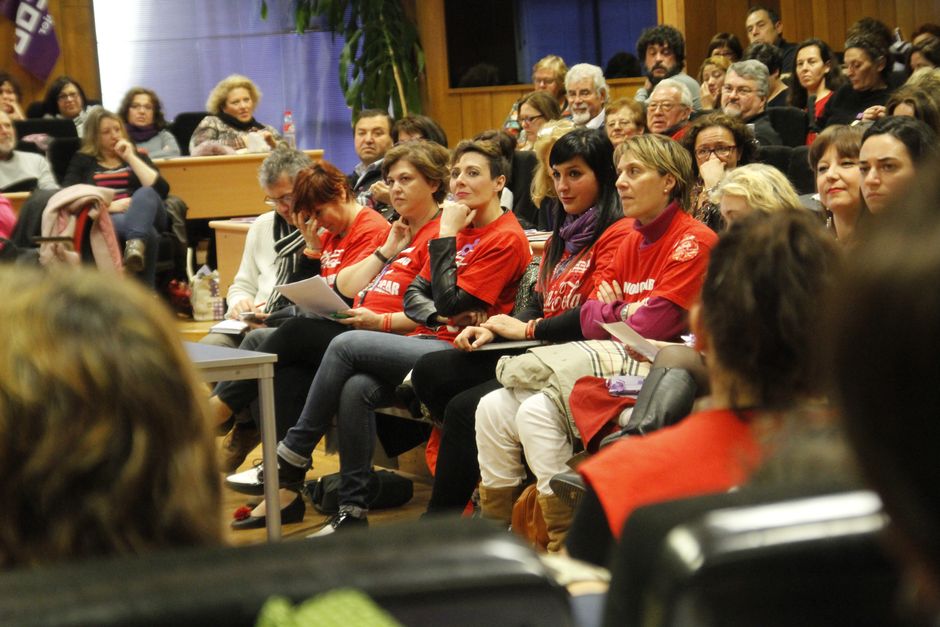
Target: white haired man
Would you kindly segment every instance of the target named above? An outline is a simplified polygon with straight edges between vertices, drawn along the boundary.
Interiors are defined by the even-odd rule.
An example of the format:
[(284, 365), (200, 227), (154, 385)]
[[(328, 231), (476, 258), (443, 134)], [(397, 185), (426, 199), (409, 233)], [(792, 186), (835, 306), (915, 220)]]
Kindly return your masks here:
[(565, 87), (570, 110), (572, 115), (572, 120), (576, 125), (594, 129), (603, 128), (605, 119), (604, 106), (608, 100), (609, 90), (600, 67), (590, 64), (583, 63), (575, 65), (569, 69), (565, 79)]
[(688, 88), (681, 82), (673, 78), (667, 78), (659, 82), (653, 90), (646, 103), (647, 127), (651, 133), (666, 135), (676, 140), (681, 139), (687, 128), (692, 111), (692, 96)]

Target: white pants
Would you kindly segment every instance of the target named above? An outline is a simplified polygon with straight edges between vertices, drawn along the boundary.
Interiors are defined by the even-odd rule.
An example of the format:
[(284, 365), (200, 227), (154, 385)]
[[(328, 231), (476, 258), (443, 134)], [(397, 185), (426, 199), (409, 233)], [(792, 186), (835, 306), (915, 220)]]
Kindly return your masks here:
[(489, 393), (481, 399), (476, 412), (476, 436), (482, 486), (489, 488), (515, 487), (523, 481), (525, 473), (522, 457), (523, 450), (529, 467), (536, 476), (538, 493), (552, 494), (549, 482), (553, 475), (570, 470), (565, 462), (572, 456), (573, 449), (564, 424), (565, 418), (542, 392), (518, 389), (501, 389)]

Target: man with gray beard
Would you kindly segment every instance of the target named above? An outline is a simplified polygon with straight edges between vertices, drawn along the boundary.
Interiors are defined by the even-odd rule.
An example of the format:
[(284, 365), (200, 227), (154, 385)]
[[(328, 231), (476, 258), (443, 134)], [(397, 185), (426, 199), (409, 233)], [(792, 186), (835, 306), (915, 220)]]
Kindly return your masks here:
[(603, 128), (605, 119), (604, 107), (609, 97), (609, 90), (600, 67), (591, 64), (581, 63), (570, 68), (565, 78), (565, 85), (567, 97), (574, 125), (595, 129)]

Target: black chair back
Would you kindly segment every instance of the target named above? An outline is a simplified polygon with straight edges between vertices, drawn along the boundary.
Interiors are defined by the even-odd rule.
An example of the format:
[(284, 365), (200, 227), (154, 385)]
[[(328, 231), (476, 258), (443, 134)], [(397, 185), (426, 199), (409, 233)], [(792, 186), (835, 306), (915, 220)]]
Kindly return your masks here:
[(796, 107), (784, 106), (786, 107), (768, 107), (766, 111), (771, 125), (777, 132), (786, 146), (795, 147), (805, 145), (810, 123), (809, 117), (805, 111)]
[(197, 112), (184, 112), (177, 114), (173, 122), (169, 125), (169, 129), (177, 140), (183, 157), (190, 155), (189, 148), (190, 140), (194, 131), (203, 118), (207, 116), (209, 112), (203, 111)]
[(68, 168), (72, 158), (81, 146), (80, 140), (76, 137), (70, 138), (57, 138), (52, 141), (49, 147), (49, 153), (48, 158), (54, 175), (59, 184), (63, 184)]
[(251, 546), (170, 551), (150, 555), (0, 572), (0, 615), (11, 625), (56, 625), (60, 627), (138, 625), (200, 625), (253, 626), (262, 604), (273, 595), (283, 596), (296, 603), (333, 588), (356, 588), (364, 592), (405, 625), (537, 625), (550, 627), (573, 625), (567, 594), (548, 577), (547, 571), (533, 551), (505, 532), (481, 521), (451, 519), (384, 527), (333, 535), (322, 539)]
[[(716, 510), (675, 526), (668, 532), (642, 590), (633, 592), (646, 600), (641, 610), (645, 625), (674, 626), (760, 625), (773, 627), (787, 625), (898, 625), (894, 612), (899, 580), (898, 571), (883, 553), (879, 538), (887, 523), (877, 496), (869, 491), (840, 493)], [(610, 603), (605, 618), (606, 625), (629, 624), (628, 617), (614, 615)], [(621, 589), (615, 567), (611, 584), (611, 595)]]
[(798, 194), (810, 194), (816, 191), (815, 175), (812, 170), (809, 161), (808, 154), (809, 146), (801, 146), (793, 149), (790, 157), (790, 161), (787, 172), (787, 176), (796, 189)]
[(767, 146), (759, 146), (757, 152), (756, 161), (762, 163), (776, 167), (782, 173), (786, 175), (789, 168), (793, 148), (787, 146), (769, 145)]
[(525, 228), (537, 228), (538, 222), (538, 209), (531, 200), (531, 186), (534, 169), (537, 164), (537, 157), (533, 151), (517, 151), (513, 154), (511, 175), (508, 185), (513, 194), (513, 205), (512, 210)]
[(41, 118), (35, 119), (15, 120), (14, 125), (17, 136), (20, 139), (28, 135), (35, 134), (45, 134), (54, 138), (78, 138), (77, 130), (73, 121), (67, 119), (53, 118)]

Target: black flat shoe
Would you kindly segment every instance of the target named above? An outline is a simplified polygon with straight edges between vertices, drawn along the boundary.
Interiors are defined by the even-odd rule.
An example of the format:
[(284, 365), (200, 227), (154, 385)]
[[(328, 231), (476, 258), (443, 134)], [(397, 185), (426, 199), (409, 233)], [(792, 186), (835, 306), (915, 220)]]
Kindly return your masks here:
[[(298, 493), (293, 501), (281, 509), (281, 524), (287, 524), (300, 522), (303, 520), (305, 512), (305, 504), (302, 496)], [(231, 524), (232, 528), (237, 530), (242, 529), (251, 529), (264, 528), (266, 525), (266, 516), (251, 516), (249, 512), (248, 516), (240, 519), (233, 520)], [(242, 510), (241, 507), (236, 513), (236, 518)]]

